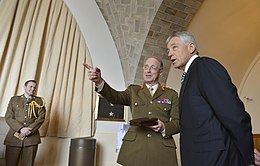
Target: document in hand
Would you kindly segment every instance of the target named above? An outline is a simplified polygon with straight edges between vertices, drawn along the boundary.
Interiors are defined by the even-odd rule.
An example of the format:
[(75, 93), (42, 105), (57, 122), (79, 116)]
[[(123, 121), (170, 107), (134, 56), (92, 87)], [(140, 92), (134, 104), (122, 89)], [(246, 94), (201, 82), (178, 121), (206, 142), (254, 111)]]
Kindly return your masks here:
[(144, 127), (156, 125), (158, 124), (157, 119), (158, 121), (158, 118), (154, 118), (142, 117), (144, 118), (139, 118), (130, 120), (130, 125)]

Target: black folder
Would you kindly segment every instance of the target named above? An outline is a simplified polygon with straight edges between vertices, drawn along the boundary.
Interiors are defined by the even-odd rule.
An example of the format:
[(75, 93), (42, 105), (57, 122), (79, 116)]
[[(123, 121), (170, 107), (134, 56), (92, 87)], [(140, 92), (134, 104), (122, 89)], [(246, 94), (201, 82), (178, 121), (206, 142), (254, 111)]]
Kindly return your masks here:
[(142, 118), (138, 118), (130, 120), (130, 125), (144, 127), (156, 125), (159, 123), (157, 122), (158, 118), (152, 118), (144, 117)]

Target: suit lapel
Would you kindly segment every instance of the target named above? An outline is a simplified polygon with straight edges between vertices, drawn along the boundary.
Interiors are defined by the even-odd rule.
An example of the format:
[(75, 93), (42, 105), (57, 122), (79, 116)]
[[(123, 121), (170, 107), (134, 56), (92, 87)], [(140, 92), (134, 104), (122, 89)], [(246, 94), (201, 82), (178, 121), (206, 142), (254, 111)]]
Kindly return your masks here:
[(200, 58), (201, 57), (197, 57), (192, 63), (187, 72), (187, 73), (183, 82), (180, 90), (179, 101), (180, 111), (182, 106), (180, 103), (182, 103), (182, 100), (183, 94), (185, 90), (185, 88), (188, 82), (191, 71), (193, 67), (198, 61)]

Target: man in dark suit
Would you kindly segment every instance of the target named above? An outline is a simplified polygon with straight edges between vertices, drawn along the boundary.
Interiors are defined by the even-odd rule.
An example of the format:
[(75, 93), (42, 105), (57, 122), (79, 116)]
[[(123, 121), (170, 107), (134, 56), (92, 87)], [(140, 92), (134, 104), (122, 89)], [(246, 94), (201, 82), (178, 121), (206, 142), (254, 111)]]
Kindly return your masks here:
[(19, 96), (14, 96), (10, 99), (5, 117), (7, 123), (10, 128), (5, 139), (4, 143), (6, 146), (6, 152), (5, 156), (6, 162), (6, 166), (17, 166), (21, 157), (22, 166), (33, 166), (36, 155), (38, 144), (41, 143), (39, 131), (38, 130), (44, 121), (45, 117), (45, 103), (43, 99), (34, 95), (36, 88), (36, 80), (27, 80), (24, 85), (24, 94)]
[(101, 71), (97, 68), (93, 68), (85, 64), (84, 66), (89, 69), (89, 79), (95, 83), (98, 92), (110, 102), (114, 104), (117, 104), (130, 106), (133, 119), (146, 117), (151, 118), (158, 118), (157, 123), (150, 126), (142, 127), (132, 125), (124, 137), (122, 146), (120, 150), (117, 162), (125, 166), (177, 166), (176, 147), (172, 134), (173, 135), (179, 132), (178, 96), (176, 91), (163, 86), (158, 82), (160, 74), (162, 73), (163, 65), (160, 59), (154, 57), (150, 57), (145, 61), (143, 69), (143, 75), (144, 83), (141, 85), (129, 85), (125, 91), (117, 91), (110, 87), (101, 77)]
[(171, 36), (167, 40), (168, 55), (174, 67), (178, 69), (183, 70), (186, 75), (183, 80), (179, 98), (180, 122), (180, 137), (181, 161), (183, 166), (245, 166), (254, 164), (254, 153), (251, 123), (251, 119), (249, 115), (245, 110), (244, 106), (237, 93), (237, 89), (233, 84), (229, 75), (225, 68), (221, 64), (215, 60), (207, 57), (199, 57), (197, 45), (193, 35), (187, 32), (178, 32)]

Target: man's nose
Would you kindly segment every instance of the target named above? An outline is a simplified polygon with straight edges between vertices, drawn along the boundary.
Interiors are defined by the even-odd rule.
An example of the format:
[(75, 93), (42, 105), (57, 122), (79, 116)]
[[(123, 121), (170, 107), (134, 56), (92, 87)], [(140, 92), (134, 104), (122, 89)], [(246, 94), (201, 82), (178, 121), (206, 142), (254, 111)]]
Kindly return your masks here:
[(169, 58), (171, 55), (171, 51), (169, 50), (167, 54)]
[(153, 67), (149, 67), (147, 70), (147, 72), (151, 72), (152, 68)]

